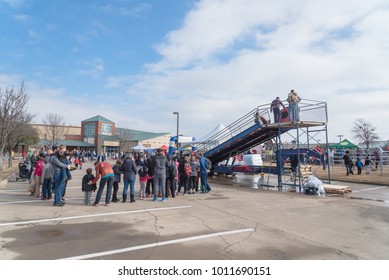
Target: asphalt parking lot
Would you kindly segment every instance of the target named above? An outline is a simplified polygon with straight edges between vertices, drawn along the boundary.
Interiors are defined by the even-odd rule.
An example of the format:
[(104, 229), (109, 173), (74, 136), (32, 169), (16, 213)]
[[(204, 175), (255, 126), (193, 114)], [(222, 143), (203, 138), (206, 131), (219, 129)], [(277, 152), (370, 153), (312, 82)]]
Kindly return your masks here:
[[(143, 260), (203, 260), (207, 259), (226, 260), (262, 259), (267, 260), (319, 260), (323, 259), (338, 260), (360, 259), (371, 260), (389, 260), (389, 188), (385, 186), (376, 186), (357, 184), (351, 184), (354, 192), (347, 196), (330, 195), (321, 197), (253, 188), (249, 185), (256, 180), (252, 177), (241, 177), (239, 181), (230, 181), (223, 179), (213, 179), (211, 193), (179, 196), (164, 203), (160, 201), (154, 202), (149, 199), (132, 203), (112, 203), (108, 206), (86, 206), (82, 204), (81, 179), (90, 162), (81, 170), (75, 170), (66, 192), (66, 205), (62, 207), (52, 207), (52, 201), (44, 201), (27, 195), (27, 182), (9, 182), (0, 192), (0, 259), (7, 260), (103, 259), (118, 260), (130, 259)], [(135, 190), (139, 190), (138, 181)]]

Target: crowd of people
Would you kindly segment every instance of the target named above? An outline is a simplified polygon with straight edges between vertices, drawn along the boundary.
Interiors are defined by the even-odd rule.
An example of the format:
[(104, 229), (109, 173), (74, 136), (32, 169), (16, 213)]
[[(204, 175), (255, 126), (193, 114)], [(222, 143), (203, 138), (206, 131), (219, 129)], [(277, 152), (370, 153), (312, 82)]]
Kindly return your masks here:
[(365, 173), (370, 175), (371, 167), (374, 163), (377, 170), (380, 163), (382, 151), (380, 148), (375, 148), (372, 152), (368, 151), (364, 151), (359, 148), (352, 151), (352, 153), (348, 150), (341, 149), (340, 152), (338, 149), (337, 153), (342, 156), (343, 161), (346, 169), (346, 175), (354, 175), (354, 167), (358, 168), (357, 169), (357, 175), (362, 175), (362, 169), (365, 168)]
[[(194, 194), (198, 192), (206, 193), (212, 190), (208, 182), (208, 173), (211, 166), (210, 161), (200, 153), (193, 152), (188, 154), (181, 152), (170, 155), (158, 148), (155, 154), (124, 153), (119, 156), (115, 156), (116, 162), (112, 166), (103, 155), (94, 164), (94, 169), (87, 168), (80, 187), (84, 195), (83, 204), (88, 205), (98, 206), (106, 188), (104, 205), (108, 206), (111, 202), (127, 202), (134, 203), (137, 196), (141, 201), (149, 197), (154, 201), (158, 201), (159, 197), (164, 203), (169, 197), (173, 198), (179, 195)], [(50, 149), (30, 150), (25, 159), (28, 164), (30, 172), (28, 176), (30, 182), (29, 191), (30, 195), (45, 200), (53, 199), (53, 206), (65, 206), (65, 194), (68, 181), (72, 179), (71, 171), (77, 168), (81, 169), (84, 162), (88, 161), (89, 156), (85, 152), (74, 150), (70, 152), (66, 150), (66, 146), (62, 145), (54, 150)], [(134, 186), (138, 177), (140, 188), (137, 192)], [(92, 203), (92, 193), (97, 191), (94, 201)], [(121, 183), (124, 183), (120, 191)]]

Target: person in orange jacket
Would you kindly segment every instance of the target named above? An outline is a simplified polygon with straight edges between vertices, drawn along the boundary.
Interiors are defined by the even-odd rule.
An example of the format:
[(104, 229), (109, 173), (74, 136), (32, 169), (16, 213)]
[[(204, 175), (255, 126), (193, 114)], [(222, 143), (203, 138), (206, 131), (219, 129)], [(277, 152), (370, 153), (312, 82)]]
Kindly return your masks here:
[(90, 184), (96, 184), (99, 179), (101, 178), (98, 191), (96, 197), (95, 201), (92, 205), (97, 207), (102, 195), (106, 184), (107, 188), (105, 202), (105, 206), (109, 206), (111, 196), (113, 183), (114, 179), (114, 172), (112, 166), (106, 161), (103, 162), (95, 162), (96, 177), (91, 182), (90, 180)]

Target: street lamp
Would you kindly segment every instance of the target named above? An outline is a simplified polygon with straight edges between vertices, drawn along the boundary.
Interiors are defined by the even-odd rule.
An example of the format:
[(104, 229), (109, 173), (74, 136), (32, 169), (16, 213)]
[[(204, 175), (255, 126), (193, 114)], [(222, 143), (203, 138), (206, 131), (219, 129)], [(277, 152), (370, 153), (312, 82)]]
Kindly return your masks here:
[(173, 112), (173, 114), (177, 115), (177, 150), (179, 147), (179, 112)]

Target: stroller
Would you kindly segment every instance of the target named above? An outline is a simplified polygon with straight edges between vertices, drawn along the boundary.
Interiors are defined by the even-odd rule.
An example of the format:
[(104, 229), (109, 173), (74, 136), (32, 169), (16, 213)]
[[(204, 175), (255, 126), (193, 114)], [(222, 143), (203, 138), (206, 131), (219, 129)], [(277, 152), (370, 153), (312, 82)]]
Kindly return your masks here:
[(16, 177), (16, 181), (18, 181), (20, 179), (24, 181), (28, 178), (29, 171), (28, 164), (24, 162), (20, 162), (18, 168), (19, 166), (19, 174), (17, 178)]

